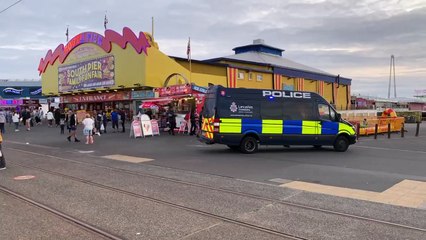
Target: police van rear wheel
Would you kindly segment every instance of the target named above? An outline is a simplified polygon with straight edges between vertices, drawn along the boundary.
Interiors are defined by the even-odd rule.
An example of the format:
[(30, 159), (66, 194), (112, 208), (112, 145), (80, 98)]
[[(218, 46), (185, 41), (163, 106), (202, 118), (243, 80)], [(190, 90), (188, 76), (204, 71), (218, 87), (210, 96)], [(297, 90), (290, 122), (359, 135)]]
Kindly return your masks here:
[(334, 144), (334, 147), (335, 151), (340, 152), (344, 152), (348, 149), (349, 145), (349, 141), (347, 137), (343, 136), (338, 136)]
[(256, 138), (250, 136), (246, 136), (242, 141), (240, 145), (240, 151), (244, 153), (253, 153), (257, 152), (258, 148), (258, 143)]

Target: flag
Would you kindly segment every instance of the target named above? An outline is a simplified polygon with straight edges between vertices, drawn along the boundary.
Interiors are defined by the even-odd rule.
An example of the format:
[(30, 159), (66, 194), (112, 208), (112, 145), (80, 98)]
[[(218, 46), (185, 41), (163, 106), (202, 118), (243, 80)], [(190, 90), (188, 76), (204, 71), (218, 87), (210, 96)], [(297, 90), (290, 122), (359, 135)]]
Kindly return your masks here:
[(191, 51), (190, 43), (190, 39), (189, 37), (187, 48), (187, 55), (188, 61), (190, 61)]
[(69, 30), (67, 25), (66, 34), (65, 32), (66, 38), (67, 43), (69, 39)]
[(104, 24), (104, 28), (107, 29), (108, 19), (107, 20), (107, 16), (105, 13)]

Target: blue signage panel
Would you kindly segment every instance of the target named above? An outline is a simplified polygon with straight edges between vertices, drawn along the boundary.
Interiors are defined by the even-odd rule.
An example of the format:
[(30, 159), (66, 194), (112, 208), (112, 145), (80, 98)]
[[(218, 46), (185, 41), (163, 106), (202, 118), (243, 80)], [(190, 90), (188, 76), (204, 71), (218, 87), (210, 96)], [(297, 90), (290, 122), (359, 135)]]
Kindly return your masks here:
[(131, 98), (134, 99), (145, 99), (154, 98), (155, 96), (154, 92), (151, 90), (145, 90), (141, 91), (133, 91), (131, 94)]

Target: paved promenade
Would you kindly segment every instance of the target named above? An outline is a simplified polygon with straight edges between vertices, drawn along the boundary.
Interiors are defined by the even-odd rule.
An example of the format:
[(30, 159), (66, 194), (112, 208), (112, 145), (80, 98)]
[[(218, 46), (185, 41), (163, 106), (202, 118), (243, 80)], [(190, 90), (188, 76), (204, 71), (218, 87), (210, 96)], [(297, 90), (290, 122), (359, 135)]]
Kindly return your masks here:
[(8, 127), (3, 146), (7, 161), (7, 169), (0, 172), (0, 233), (3, 239), (417, 239), (426, 239), (426, 214), (423, 188), (426, 181), (425, 136), (415, 137), (410, 127), (403, 140), (395, 134), (389, 139), (381, 135), (377, 141), (371, 137), (363, 138), (346, 153), (336, 153), (330, 149), (262, 147), (260, 153), (252, 155), (244, 155), (219, 145), (207, 146), (197, 142), (194, 137), (164, 135), (139, 139), (130, 139), (128, 133), (109, 133), (96, 138), (94, 145), (66, 141), (66, 136), (59, 134), (59, 129), (38, 126), (29, 131), (12, 132)]

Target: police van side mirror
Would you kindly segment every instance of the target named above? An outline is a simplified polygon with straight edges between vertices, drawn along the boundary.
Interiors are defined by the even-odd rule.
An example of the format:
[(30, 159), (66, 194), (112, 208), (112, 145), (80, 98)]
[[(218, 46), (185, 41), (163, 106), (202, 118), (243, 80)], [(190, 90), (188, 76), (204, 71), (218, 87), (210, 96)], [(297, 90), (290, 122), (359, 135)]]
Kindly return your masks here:
[(337, 113), (336, 118), (337, 121), (341, 121), (341, 114), (339, 113)]

